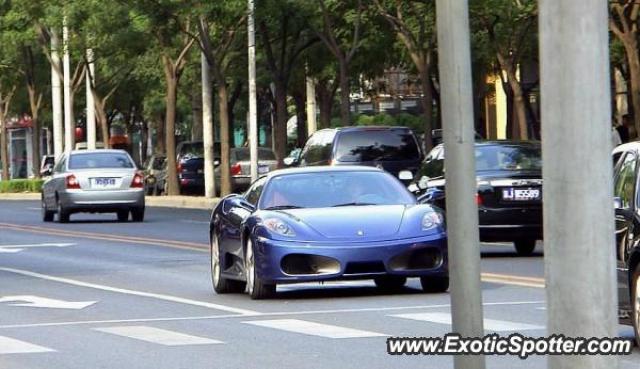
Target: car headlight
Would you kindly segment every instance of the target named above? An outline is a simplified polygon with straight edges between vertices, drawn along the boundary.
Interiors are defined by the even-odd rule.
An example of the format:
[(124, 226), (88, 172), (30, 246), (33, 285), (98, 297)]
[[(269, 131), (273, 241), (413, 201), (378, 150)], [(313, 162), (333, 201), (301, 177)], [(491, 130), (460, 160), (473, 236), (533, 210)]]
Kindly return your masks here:
[(421, 226), (422, 224), (422, 230), (426, 231), (434, 229), (438, 227), (443, 226), (444, 222), (444, 218), (442, 214), (438, 212), (434, 211), (430, 211), (425, 213), (422, 219)]
[(263, 221), (264, 226), (270, 231), (280, 235), (290, 237), (294, 237), (295, 233), (291, 227), (287, 224), (279, 219), (275, 218), (268, 218)]

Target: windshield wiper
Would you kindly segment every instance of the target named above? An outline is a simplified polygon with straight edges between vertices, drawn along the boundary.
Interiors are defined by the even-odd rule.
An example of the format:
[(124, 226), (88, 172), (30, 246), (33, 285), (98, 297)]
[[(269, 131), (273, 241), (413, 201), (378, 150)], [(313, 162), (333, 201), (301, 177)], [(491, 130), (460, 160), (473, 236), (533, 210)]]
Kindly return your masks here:
[(304, 207), (293, 205), (279, 205), (277, 206), (273, 206), (265, 208), (264, 210), (278, 210), (295, 209), (300, 209)]
[(349, 202), (351, 203), (347, 203), (341, 204), (333, 205), (333, 207), (337, 207), (354, 206), (361, 206), (378, 205), (373, 203), (355, 202)]

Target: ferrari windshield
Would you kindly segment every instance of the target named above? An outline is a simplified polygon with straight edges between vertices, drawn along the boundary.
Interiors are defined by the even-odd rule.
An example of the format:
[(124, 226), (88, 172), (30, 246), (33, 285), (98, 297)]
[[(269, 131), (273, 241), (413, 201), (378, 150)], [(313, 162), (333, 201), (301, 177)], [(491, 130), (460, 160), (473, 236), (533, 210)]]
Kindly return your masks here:
[(389, 205), (400, 205), (415, 204), (416, 200), (401, 183), (388, 173), (380, 172), (355, 171), (351, 172), (341, 171), (330, 171), (326, 172), (301, 173), (276, 176), (269, 181), (261, 197), (259, 209), (307, 208), (316, 208), (346, 206)]

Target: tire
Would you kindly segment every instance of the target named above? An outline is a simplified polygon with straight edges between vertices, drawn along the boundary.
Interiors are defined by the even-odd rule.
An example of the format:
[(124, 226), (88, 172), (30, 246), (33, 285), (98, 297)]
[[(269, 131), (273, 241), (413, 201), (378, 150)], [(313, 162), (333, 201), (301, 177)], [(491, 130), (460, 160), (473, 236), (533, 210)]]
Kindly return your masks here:
[(137, 208), (131, 209), (131, 215), (133, 222), (143, 222), (144, 220), (145, 212), (145, 208), (143, 207), (141, 208)]
[(216, 234), (212, 234), (210, 245), (211, 276), (213, 288), (217, 294), (238, 293), (242, 292), (245, 288), (246, 284), (239, 281), (232, 280), (222, 277), (221, 258), (220, 259), (219, 245)]
[(517, 253), (520, 256), (528, 256), (532, 254), (535, 248), (536, 244), (536, 240), (534, 239), (522, 239), (514, 241), (514, 245)]
[(118, 222), (124, 222), (128, 221), (129, 215), (129, 211), (127, 210), (120, 210), (117, 212), (117, 216)]
[(58, 200), (57, 212), (58, 214), (58, 222), (61, 223), (68, 223), (70, 219), (70, 215), (69, 211), (62, 206)]
[(252, 241), (250, 237), (247, 242), (245, 256), (246, 291), (252, 299), (256, 300), (261, 299), (266, 299), (271, 297), (275, 294), (276, 288), (276, 284), (266, 284), (261, 281), (257, 274), (255, 266), (255, 256)]
[(640, 346), (640, 264), (637, 265), (633, 274), (631, 277), (631, 292), (632, 314), (632, 319), (635, 336), (637, 345)]
[(43, 221), (46, 222), (52, 222), (54, 219), (55, 212), (54, 211), (50, 211), (48, 210), (45, 202), (43, 198), (42, 200), (42, 213)]
[(374, 282), (379, 289), (386, 291), (393, 291), (401, 289), (405, 286), (407, 279), (406, 277), (387, 275), (389, 276), (382, 276), (374, 278)]
[(423, 291), (429, 293), (442, 293), (447, 291), (449, 287), (449, 279), (448, 275), (446, 276), (420, 277), (420, 280)]

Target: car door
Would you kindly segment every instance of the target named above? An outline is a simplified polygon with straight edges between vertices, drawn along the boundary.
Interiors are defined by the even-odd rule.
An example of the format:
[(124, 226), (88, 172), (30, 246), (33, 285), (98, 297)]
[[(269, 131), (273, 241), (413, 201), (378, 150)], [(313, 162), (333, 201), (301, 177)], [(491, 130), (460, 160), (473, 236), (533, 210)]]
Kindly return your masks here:
[(57, 191), (62, 190), (61, 186), (64, 186), (64, 182), (66, 167), (67, 155), (63, 154), (58, 161), (53, 170), (52, 176), (43, 183), (43, 196), (47, 206), (49, 209), (53, 209), (57, 206), (56, 195)]
[(638, 182), (638, 154), (634, 151), (628, 151), (620, 160), (614, 178), (615, 217), (616, 237), (616, 250), (617, 272), (619, 302), (621, 311), (628, 311), (630, 307), (629, 290), (629, 275), (627, 264), (630, 250), (634, 243), (634, 239), (637, 238), (636, 231), (640, 220), (638, 194), (636, 190)]

